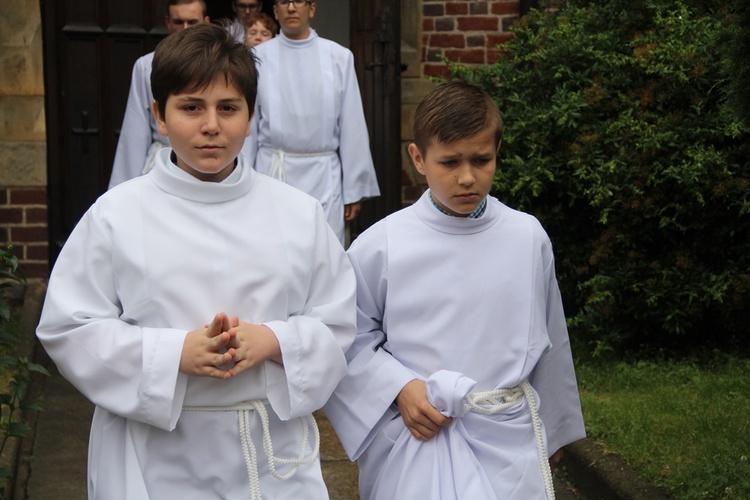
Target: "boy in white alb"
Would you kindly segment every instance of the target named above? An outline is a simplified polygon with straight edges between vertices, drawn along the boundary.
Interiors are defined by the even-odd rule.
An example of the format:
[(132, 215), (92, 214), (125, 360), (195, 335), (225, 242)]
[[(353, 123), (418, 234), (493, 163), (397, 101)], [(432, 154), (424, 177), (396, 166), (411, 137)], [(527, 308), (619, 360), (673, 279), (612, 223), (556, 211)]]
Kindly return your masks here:
[(563, 308), (555, 276), (552, 246), (543, 228), (534, 217), (514, 210), (488, 195), (493, 182), (503, 123), (494, 101), (478, 87), (456, 80), (437, 87), (418, 106), (415, 117), (415, 142), (408, 149), (418, 171), (425, 175), (430, 189), (415, 204), (375, 224), (358, 237), (347, 252), (357, 277), (358, 334), (347, 354), (348, 372), (324, 408), (351, 459), (359, 462), (361, 499), (536, 499), (553, 495), (551, 470), (561, 458), (561, 447), (585, 435)]
[[(153, 99), (150, 83), (151, 70), (154, 53), (150, 52), (136, 60), (132, 70), (131, 83), (127, 103), (119, 137), (108, 188), (140, 175), (152, 169), (156, 154), (160, 149), (169, 147), (169, 140), (159, 132), (155, 119), (151, 111)], [(165, 17), (165, 24), (170, 34), (198, 24), (210, 22), (210, 18), (206, 14), (206, 6), (204, 0), (169, 0)]]
[(354, 221), (360, 210), (361, 200), (380, 195), (369, 146), (369, 137), (351, 51), (329, 40), (319, 37), (309, 24), (316, 11), (317, 4), (309, 0), (276, 0), (274, 11), (282, 32), (274, 38), (253, 48), (259, 60), (260, 72), (256, 110), (252, 125), (253, 131), (243, 149), (243, 153), (259, 171), (281, 180), (315, 197), (321, 202), (329, 222), (343, 245), (346, 221)]
[(315, 198), (258, 173), (238, 155), (248, 131), (258, 79), (253, 55), (221, 26), (203, 24), (165, 38), (155, 50), (152, 78), (155, 116), (161, 132), (169, 137), (173, 148), (160, 151), (152, 171), (108, 191), (85, 214), (65, 244), (53, 270), (37, 335), (62, 374), (96, 405), (91, 429), (88, 474), (90, 499), (278, 499), (328, 499), (318, 456), (319, 436), (311, 413), (322, 406), (347, 368), (344, 353), (355, 337), (355, 281), (349, 262)]

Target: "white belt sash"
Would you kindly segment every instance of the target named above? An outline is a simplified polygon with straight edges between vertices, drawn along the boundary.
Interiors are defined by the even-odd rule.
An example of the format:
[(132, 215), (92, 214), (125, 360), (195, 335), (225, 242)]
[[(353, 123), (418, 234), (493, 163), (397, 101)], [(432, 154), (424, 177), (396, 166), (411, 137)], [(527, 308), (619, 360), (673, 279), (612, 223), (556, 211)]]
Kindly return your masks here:
[[(303, 434), (298, 458), (279, 458), (274, 455), (273, 446), (269, 429), (268, 415), (265, 406), (267, 402), (262, 400), (251, 400), (233, 406), (205, 407), (184, 407), (182, 411), (201, 411), (205, 412), (226, 411), (237, 411), (238, 415), (240, 436), (250, 484), (250, 500), (262, 500), (257, 462), (257, 452), (250, 433), (250, 416), (253, 411), (257, 413), (261, 421), (263, 432), (263, 449), (267, 457), (269, 469), (273, 477), (281, 481), (287, 480), (294, 476), (300, 465), (306, 465), (311, 463), (319, 456), (320, 438), (319, 430), (313, 416), (309, 415), (299, 418), (303, 428)], [(315, 438), (314, 448), (309, 455), (305, 457), (310, 426), (312, 426)], [(276, 464), (293, 465), (292, 469), (285, 474), (279, 474), (276, 470)]]
[(479, 392), (472, 392), (464, 397), (464, 406), (465, 410), (489, 415), (502, 413), (506, 410), (518, 405), (525, 397), (531, 413), (533, 429), (536, 437), (539, 460), (544, 480), (547, 497), (551, 500), (555, 498), (552, 476), (542, 431), (542, 426), (533, 390), (527, 380), (512, 388), (503, 388), (491, 391)]
[(337, 154), (336, 151), (330, 151), (307, 153), (294, 153), (261, 145), (261, 147), (270, 151), (273, 153), (273, 158), (270, 170), (268, 175), (281, 181), (286, 183), (285, 166), (285, 157), (300, 158), (307, 158), (328, 156)]

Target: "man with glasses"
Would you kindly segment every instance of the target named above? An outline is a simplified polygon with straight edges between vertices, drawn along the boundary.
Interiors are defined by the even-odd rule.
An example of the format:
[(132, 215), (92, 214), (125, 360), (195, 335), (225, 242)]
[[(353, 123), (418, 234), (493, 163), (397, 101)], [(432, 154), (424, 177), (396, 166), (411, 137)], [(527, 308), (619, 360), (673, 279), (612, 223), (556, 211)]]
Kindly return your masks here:
[(351, 51), (332, 41), (319, 37), (309, 23), (316, 13), (316, 2), (308, 0), (276, 0), (273, 11), (282, 29), (280, 35), (253, 48), (260, 62), (258, 93), (250, 137), (245, 142), (243, 153), (259, 171), (277, 178), (310, 194), (321, 202), (329, 223), (344, 245), (345, 223), (357, 217), (363, 199), (380, 196), (369, 144), (369, 137)]
[[(108, 188), (110, 189), (116, 185), (145, 173), (150, 170), (157, 152), (164, 147), (169, 147), (169, 139), (160, 134), (154, 117), (151, 111), (151, 106), (153, 99), (150, 80), (152, 63), (154, 52), (141, 56), (135, 63), (132, 72), (131, 83), (123, 122), (120, 133)], [(165, 17), (165, 24), (169, 32), (173, 33), (198, 24), (210, 22), (204, 0), (169, 0)]]
[(235, 17), (231, 25), (229, 25), (228, 29), (238, 42), (244, 43), (246, 30), (249, 25), (251, 16), (262, 11), (262, 0), (237, 0), (232, 2), (232, 8), (235, 14)]

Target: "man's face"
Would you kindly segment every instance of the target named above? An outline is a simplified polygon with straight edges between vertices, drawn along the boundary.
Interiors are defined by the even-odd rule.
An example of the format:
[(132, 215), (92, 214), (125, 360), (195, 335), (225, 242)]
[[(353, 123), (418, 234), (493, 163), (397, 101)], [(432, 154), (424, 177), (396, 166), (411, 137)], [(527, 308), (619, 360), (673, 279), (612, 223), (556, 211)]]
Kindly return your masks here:
[(210, 21), (209, 17), (204, 15), (202, 6), (200, 2), (196, 1), (191, 3), (186, 4), (170, 5), (168, 8), (169, 15), (165, 17), (165, 23), (167, 28), (171, 33), (179, 31), (191, 26)]
[(261, 0), (238, 0), (232, 3), (233, 9), (237, 18), (246, 26), (248, 25), (252, 14), (260, 12), (262, 4)]
[(310, 33), (310, 20), (314, 17), (316, 6), (316, 2), (307, 1), (303, 2), (297, 0), (295, 1), (290, 1), (285, 5), (278, 2), (274, 5), (274, 14), (280, 25), (284, 35), (291, 39), (306, 39)]

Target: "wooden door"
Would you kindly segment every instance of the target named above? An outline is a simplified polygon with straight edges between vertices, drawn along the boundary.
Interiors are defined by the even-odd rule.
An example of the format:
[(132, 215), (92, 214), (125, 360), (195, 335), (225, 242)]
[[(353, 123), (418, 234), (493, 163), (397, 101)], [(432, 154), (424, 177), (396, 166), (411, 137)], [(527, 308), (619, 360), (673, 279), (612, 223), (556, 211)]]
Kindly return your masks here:
[(379, 198), (366, 201), (363, 205), (363, 211), (352, 228), (352, 238), (377, 221), (401, 207), (400, 100), (400, 0), (354, 0), (352, 6), (351, 32), (352, 40), (351, 49), (353, 53), (370, 136), (370, 144), (381, 193)]
[(164, 5), (160, 0), (141, 0), (124, 2), (120, 0), (56, 0), (42, 2), (47, 123), (49, 220), (51, 261), (55, 259), (62, 245), (82, 215), (101, 193), (106, 191), (128, 94), (133, 64), (138, 57), (153, 50), (160, 39), (168, 34), (164, 24)]

